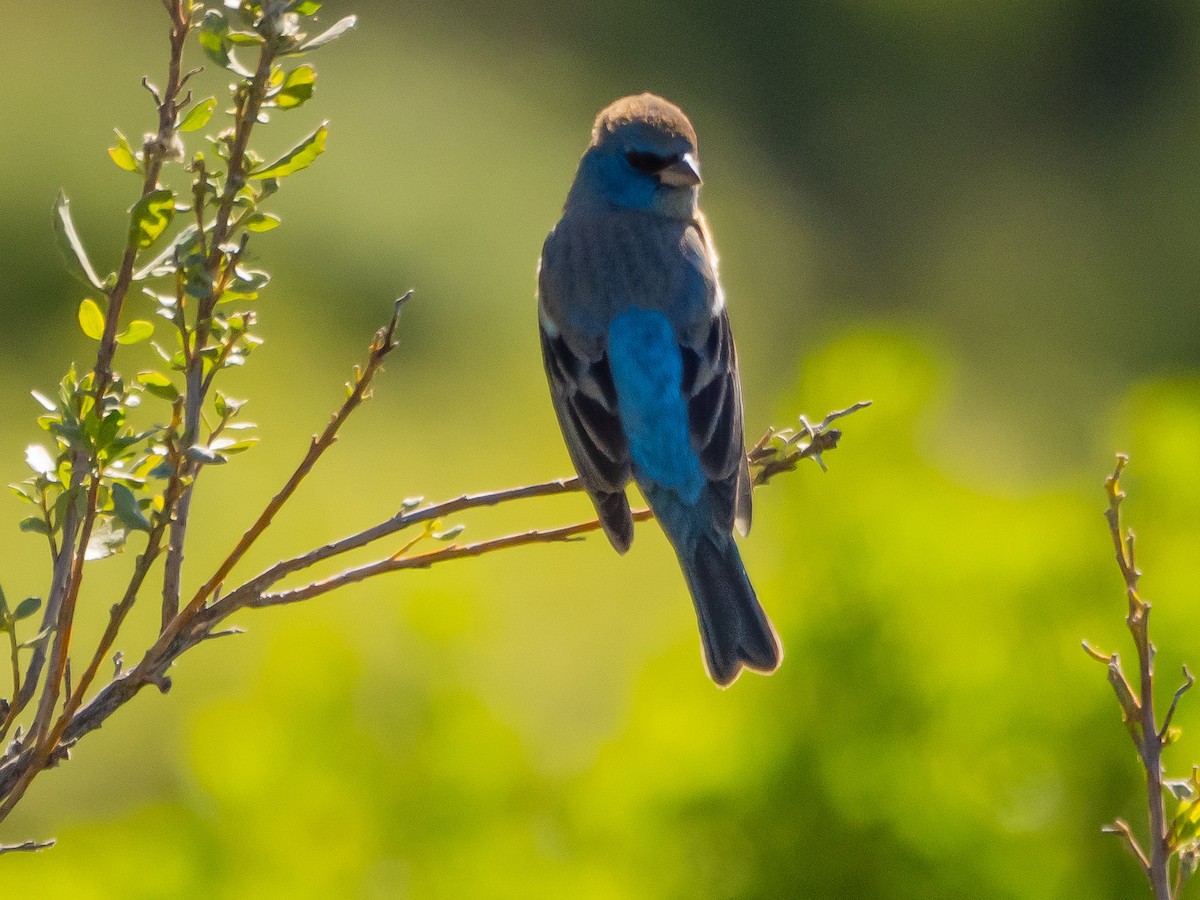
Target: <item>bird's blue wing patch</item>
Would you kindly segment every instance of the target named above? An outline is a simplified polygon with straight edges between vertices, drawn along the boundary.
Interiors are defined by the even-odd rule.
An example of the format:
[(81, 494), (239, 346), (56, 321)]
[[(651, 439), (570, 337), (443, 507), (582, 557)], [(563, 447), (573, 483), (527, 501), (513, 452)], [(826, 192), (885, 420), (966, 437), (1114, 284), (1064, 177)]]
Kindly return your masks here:
[(666, 316), (658, 311), (630, 309), (615, 317), (609, 329), (609, 359), (622, 425), (629, 444), (631, 456), (642, 478), (675, 492), (689, 505), (699, 500), (706, 482), (699, 459), (690, 441), (687, 401), (682, 390), (683, 366), (681, 352), (672, 327)]

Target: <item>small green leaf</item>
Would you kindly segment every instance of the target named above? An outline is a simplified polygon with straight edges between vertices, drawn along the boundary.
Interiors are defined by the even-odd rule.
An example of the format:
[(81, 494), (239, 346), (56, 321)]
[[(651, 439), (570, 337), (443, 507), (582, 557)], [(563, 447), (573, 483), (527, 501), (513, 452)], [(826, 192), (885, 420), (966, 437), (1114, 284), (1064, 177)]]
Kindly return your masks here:
[(168, 227), (175, 212), (175, 195), (170, 189), (159, 189), (146, 194), (137, 202), (131, 211), (131, 221), (128, 239), (140, 249), (146, 249), (153, 245)]
[(423, 496), (416, 496), (412, 497), (406, 498), (402, 501), (401, 512), (408, 512), (415, 509), (423, 503), (425, 499)]
[(125, 485), (118, 483), (114, 483), (111, 488), (114, 513), (121, 523), (131, 530), (149, 531), (151, 527), (149, 520), (145, 517), (133, 492)]
[(135, 344), (149, 339), (154, 334), (154, 325), (150, 322), (146, 320), (133, 320), (124, 331), (117, 335), (117, 342), (123, 345)]
[(320, 0), (300, 0), (300, 2), (293, 4), (290, 11), (295, 12), (301, 15), (311, 15), (318, 11), (321, 5)]
[(98, 341), (102, 339), (105, 328), (105, 315), (96, 301), (90, 298), (85, 298), (80, 304), (78, 311), (78, 320), (84, 334), (91, 339)]
[(210, 9), (206, 11), (200, 26), (198, 34), (200, 44), (206, 53), (214, 62), (223, 67), (228, 66), (229, 60), (226, 37), (229, 31), (229, 25), (223, 14), (219, 11)]
[(24, 483), (8, 484), (9, 489), (17, 496), (28, 502), (33, 503), (37, 502), (33, 487)]
[(267, 213), (256, 213), (247, 218), (244, 224), (245, 228), (252, 232), (266, 232), (278, 227), (281, 222), (280, 218), (275, 215)]
[(210, 448), (214, 451), (226, 454), (234, 454), (242, 452), (251, 448), (258, 444), (259, 440), (257, 437), (246, 437), (241, 439), (223, 438), (217, 438), (211, 442)]
[(41, 598), (31, 596), (23, 599), (12, 612), (11, 619), (17, 621), (28, 618), (35, 614), (41, 606)]
[(9, 621), (11, 618), (7, 601), (2, 588), (0, 588), (0, 620)]
[(207, 447), (195, 445), (185, 450), (185, 455), (194, 461), (210, 464), (219, 464), (227, 462), (227, 459)]
[(168, 274), (175, 271), (176, 257), (185, 258), (198, 244), (198, 227), (194, 224), (190, 224), (179, 232), (171, 242), (150, 262), (135, 273), (134, 280), (141, 281), (148, 277)]
[(328, 123), (322, 123), (314, 132), (280, 158), (266, 167), (250, 174), (249, 178), (257, 180), (269, 178), (281, 178), (306, 168), (320, 155), (324, 152), (328, 131)]
[(326, 31), (302, 44), (298, 49), (302, 52), (312, 50), (325, 45), (338, 38), (356, 25), (356, 16), (350, 15), (340, 20)]
[(36, 516), (31, 516), (22, 520), (18, 525), (20, 531), (45, 535), (49, 535), (50, 531), (49, 527), (43, 518)]
[(70, 201), (61, 190), (55, 205), (53, 221), (57, 245), (68, 265), (68, 269), (73, 276), (99, 290), (103, 290), (103, 282), (96, 273), (79, 238), (70, 213)]
[(187, 113), (178, 125), (178, 130), (182, 132), (192, 132), (203, 128), (209, 121), (217, 105), (216, 97), (210, 97), (195, 104)]
[(299, 66), (287, 75), (279, 91), (272, 99), (279, 108), (296, 108), (311, 98), (315, 89), (316, 71), (311, 65), (305, 64)]
[(108, 149), (108, 154), (115, 164), (124, 170), (131, 172), (141, 171), (141, 165), (126, 137), (118, 130), (114, 129), (118, 139), (118, 145)]
[(137, 374), (136, 379), (147, 391), (153, 395), (172, 402), (179, 396), (179, 392), (169, 377), (162, 373), (155, 371), (144, 371)]

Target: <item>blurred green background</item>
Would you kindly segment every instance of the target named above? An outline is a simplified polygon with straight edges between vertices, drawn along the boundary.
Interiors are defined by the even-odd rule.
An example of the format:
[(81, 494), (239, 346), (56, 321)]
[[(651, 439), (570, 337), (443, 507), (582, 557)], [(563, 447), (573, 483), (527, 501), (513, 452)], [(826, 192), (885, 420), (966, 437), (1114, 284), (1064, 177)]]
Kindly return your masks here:
[[(0, 839), (59, 837), (53, 852), (3, 858), (5, 891), (64, 897), (1127, 898), (1146, 894), (1133, 862), (1100, 824), (1143, 817), (1138, 767), (1102, 670), (1078, 649), (1081, 637), (1128, 656), (1120, 585), (1102, 517), (1102, 480), (1117, 449), (1133, 453), (1128, 509), (1155, 618), (1164, 701), (1184, 659), (1200, 665), (1194, 610), (1200, 537), (1200, 7), (1188, 0), (772, 1), (738, 9), (715, 0), (558, 4), (547, 0), (329, 1), (324, 21), (356, 11), (360, 29), (313, 57), (320, 74), (315, 100), (262, 130), (267, 156), (330, 117), (329, 152), (278, 197), (284, 227), (254, 240), (258, 260), (275, 278), (258, 307), (267, 346), (227, 383), (261, 427), (262, 446), (203, 479), (185, 574), (194, 585), (229, 548), (340, 399), (343, 382), (396, 295), (414, 286), (398, 351), (369, 403), (244, 568), (244, 572), (386, 518), (410, 495), (434, 498), (558, 477), (569, 470), (545, 390), (534, 326), (534, 263), (561, 204), (596, 111), (617, 96), (650, 88), (682, 104), (702, 135), (705, 207), (715, 230), (740, 347), (750, 436), (869, 397), (876, 406), (851, 418), (828, 475), (809, 465), (756, 495), (756, 526), (742, 551), (788, 651), (782, 671), (718, 692), (704, 677), (690, 602), (666, 542), (649, 526), (623, 559), (600, 540), (514, 552), (376, 580), (302, 606), (237, 617), (246, 635), (204, 645), (183, 659), (168, 698), (145, 692), (34, 787)], [(62, 186), (97, 265), (113, 268), (137, 182), (105, 158), (114, 125), (135, 138), (153, 123), (140, 75), (163, 79), (166, 20), (155, 0), (68, 1), (3, 12), (0, 171), (1, 456), (5, 480), (23, 479), (22, 449), (40, 438), (29, 388), (49, 389), (71, 359), (87, 365), (92, 348), (73, 322), (80, 295), (54, 251), (48, 210)], [(590, 511), (578, 495), (465, 517), (468, 538), (573, 521)], [(10, 497), (1, 579), (10, 598), (44, 591), (43, 545), (14, 527), (23, 509)], [(82, 633), (99, 629), (130, 554), (93, 564)], [(1175, 775), (1199, 758), (1200, 703), (1182, 706), (1183, 742), (1167, 753)], [(128, 658), (141, 648), (158, 616), (148, 602), (121, 643)], [(223, 91), (226, 78), (206, 72), (197, 96)], [(137, 347), (121, 367), (146, 366)]]

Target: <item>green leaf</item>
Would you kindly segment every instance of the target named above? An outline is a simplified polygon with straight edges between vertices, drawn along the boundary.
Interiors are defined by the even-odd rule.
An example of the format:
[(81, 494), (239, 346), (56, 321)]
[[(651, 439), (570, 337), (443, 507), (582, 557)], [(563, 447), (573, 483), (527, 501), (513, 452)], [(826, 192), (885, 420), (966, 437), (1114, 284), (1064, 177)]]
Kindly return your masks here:
[(43, 518), (36, 516), (31, 516), (22, 520), (19, 524), (19, 530), (25, 532), (49, 535), (50, 531), (49, 527)]
[(277, 227), (281, 222), (280, 218), (276, 215), (265, 213), (257, 213), (250, 216), (245, 222), (243, 227), (252, 232), (266, 232), (272, 230)]
[(172, 402), (179, 397), (179, 392), (170, 378), (164, 374), (156, 371), (143, 371), (136, 374), (136, 379), (147, 391), (153, 395)]
[(70, 213), (70, 202), (64, 193), (60, 191), (55, 206), (55, 212), (53, 219), (56, 241), (72, 275), (99, 290), (103, 290), (103, 282), (96, 273), (79, 238)]
[(30, 617), (36, 613), (41, 606), (41, 598), (31, 596), (23, 599), (12, 612), (11, 619), (17, 621)]
[(225, 37), (231, 44), (238, 45), (259, 45), (263, 43), (262, 36), (254, 32), (230, 31)]
[(102, 339), (105, 328), (105, 315), (96, 301), (90, 298), (85, 298), (80, 304), (78, 311), (78, 320), (84, 334), (91, 339), (98, 341)]
[(149, 531), (151, 527), (149, 520), (145, 517), (135, 496), (129, 488), (119, 483), (114, 483), (111, 488), (112, 498), (115, 516), (130, 530), (136, 530)]
[(305, 64), (299, 66), (287, 75), (279, 91), (272, 98), (275, 104), (280, 108), (296, 108), (311, 98), (315, 89), (316, 71), (311, 65)]
[(226, 454), (234, 454), (242, 452), (256, 446), (260, 439), (256, 437), (246, 437), (241, 439), (225, 438), (219, 438), (215, 439), (211, 442), (210, 447), (214, 452), (218, 452)]
[(150, 322), (146, 320), (133, 320), (124, 331), (117, 335), (117, 342), (123, 345), (135, 344), (149, 339), (154, 334), (154, 325)]
[(226, 458), (206, 447), (199, 445), (194, 445), (185, 451), (185, 456), (195, 461), (210, 464), (219, 464), (227, 462)]
[(108, 149), (108, 154), (115, 164), (126, 171), (135, 172), (141, 171), (141, 164), (126, 137), (118, 130), (114, 129), (118, 139), (118, 145)]
[(168, 189), (159, 189), (146, 194), (137, 202), (131, 211), (131, 221), (128, 239), (140, 249), (146, 249), (153, 245), (168, 227), (175, 212), (175, 193)]
[(9, 620), (11, 618), (7, 601), (2, 588), (0, 588), (0, 620)]
[(223, 14), (219, 11), (209, 9), (205, 14), (201, 23), (198, 34), (199, 42), (206, 53), (214, 62), (223, 67), (228, 66), (229, 60), (226, 37), (229, 31), (229, 25)]
[(187, 113), (178, 125), (178, 130), (182, 132), (189, 132), (196, 131), (204, 127), (209, 121), (217, 105), (216, 97), (210, 97), (195, 104)]
[(312, 50), (325, 45), (340, 37), (356, 25), (356, 16), (350, 15), (340, 20), (326, 31), (304, 43), (298, 48), (300, 52)]
[(324, 152), (328, 131), (328, 123), (324, 122), (314, 132), (289, 151), (282, 157), (266, 167), (250, 174), (249, 178), (259, 180), (269, 178), (281, 178), (307, 168), (320, 155)]
[(301, 15), (311, 15), (318, 11), (321, 5), (320, 0), (300, 0), (300, 2), (296, 2), (292, 4), (290, 11), (295, 12)]
[(139, 270), (133, 276), (135, 281), (141, 281), (148, 277), (162, 275), (175, 271), (175, 259), (177, 252), (182, 256), (186, 256), (198, 243), (198, 227), (194, 224), (190, 224), (179, 232), (175, 237), (154, 259)]

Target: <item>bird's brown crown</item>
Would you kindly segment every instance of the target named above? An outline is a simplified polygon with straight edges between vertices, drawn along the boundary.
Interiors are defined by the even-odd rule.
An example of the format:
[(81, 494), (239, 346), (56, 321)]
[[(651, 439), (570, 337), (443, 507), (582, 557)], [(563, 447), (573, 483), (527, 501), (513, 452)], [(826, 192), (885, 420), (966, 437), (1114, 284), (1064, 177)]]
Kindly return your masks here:
[(649, 93), (624, 97), (614, 102), (599, 113), (592, 130), (592, 146), (596, 145), (606, 136), (625, 126), (640, 124), (673, 137), (681, 137), (687, 140), (693, 148), (697, 146), (697, 137), (694, 129), (687, 117), (679, 107), (659, 96)]

